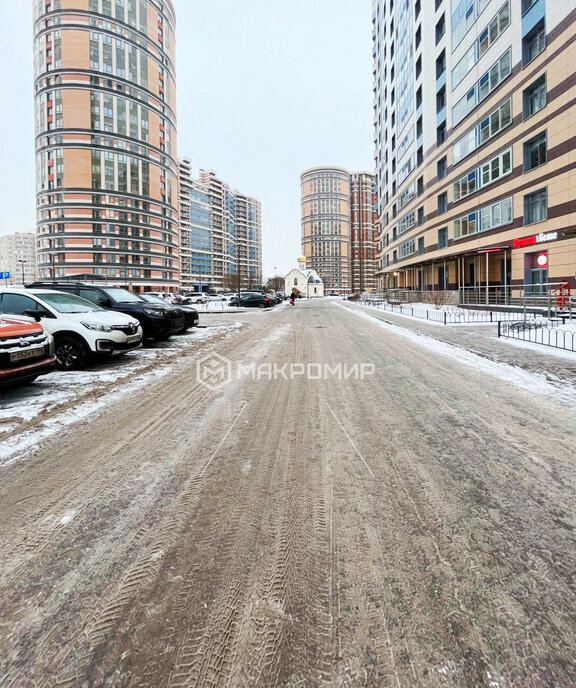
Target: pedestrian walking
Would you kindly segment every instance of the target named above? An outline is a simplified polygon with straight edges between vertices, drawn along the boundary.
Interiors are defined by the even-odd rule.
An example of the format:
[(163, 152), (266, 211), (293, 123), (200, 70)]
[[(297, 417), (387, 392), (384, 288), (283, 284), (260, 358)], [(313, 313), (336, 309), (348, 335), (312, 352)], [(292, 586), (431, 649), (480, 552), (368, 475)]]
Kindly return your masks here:
[(295, 304), (295, 302), (298, 296), (298, 291), (294, 288), (290, 296), (290, 303), (293, 307)]

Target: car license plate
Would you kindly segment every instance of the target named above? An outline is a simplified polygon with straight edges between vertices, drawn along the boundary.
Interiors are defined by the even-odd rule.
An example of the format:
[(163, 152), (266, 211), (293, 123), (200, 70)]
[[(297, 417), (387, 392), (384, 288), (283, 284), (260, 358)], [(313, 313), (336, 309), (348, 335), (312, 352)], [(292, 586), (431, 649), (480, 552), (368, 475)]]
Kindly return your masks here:
[(13, 362), (31, 358), (34, 358), (42, 355), (44, 351), (44, 347), (38, 347), (30, 349), (13, 353), (10, 356), (10, 361)]

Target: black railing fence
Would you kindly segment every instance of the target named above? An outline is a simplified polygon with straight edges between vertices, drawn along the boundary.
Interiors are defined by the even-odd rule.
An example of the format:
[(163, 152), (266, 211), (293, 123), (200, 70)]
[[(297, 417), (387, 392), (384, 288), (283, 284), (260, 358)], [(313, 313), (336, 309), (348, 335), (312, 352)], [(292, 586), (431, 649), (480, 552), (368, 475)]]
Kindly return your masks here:
[[(498, 336), (542, 345), (567, 351), (576, 352), (576, 321), (562, 317), (557, 319), (547, 320), (521, 321), (511, 322), (498, 322)], [(567, 326), (567, 322), (574, 323), (574, 327)]]
[[(360, 301), (364, 305), (372, 306), (385, 311), (405, 315), (446, 325), (450, 324), (495, 323), (499, 321), (514, 321), (518, 319), (518, 313), (467, 310), (444, 306), (438, 310), (428, 309), (424, 310), (408, 305), (398, 305), (369, 299)], [(527, 317), (531, 319), (538, 317), (533, 314), (528, 313)]]

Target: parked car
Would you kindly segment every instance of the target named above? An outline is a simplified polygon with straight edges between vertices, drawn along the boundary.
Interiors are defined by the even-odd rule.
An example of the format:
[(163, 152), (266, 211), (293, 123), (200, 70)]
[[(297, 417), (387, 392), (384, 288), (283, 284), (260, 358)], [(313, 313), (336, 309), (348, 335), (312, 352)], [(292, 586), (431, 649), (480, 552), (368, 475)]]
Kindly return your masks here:
[(207, 297), (207, 302), (226, 302), (227, 300), (225, 296), (221, 294), (208, 294)]
[(151, 339), (158, 341), (167, 339), (172, 335), (182, 331), (185, 325), (185, 318), (183, 313), (167, 308), (164, 303), (153, 304), (148, 302), (140, 296), (123, 288), (92, 284), (69, 282), (46, 283), (38, 282), (30, 285), (30, 288), (59, 290), (74, 294), (103, 308), (126, 314), (138, 320), (142, 327), (145, 339)]
[(168, 303), (172, 305), (179, 305), (183, 304), (183, 297), (178, 294), (167, 292), (152, 291), (150, 292), (145, 292), (140, 296), (144, 296), (148, 294), (159, 297), (162, 301)]
[(55, 352), (58, 367), (65, 370), (79, 369), (84, 367), (90, 359), (107, 358), (114, 354), (124, 353), (140, 347), (142, 340), (142, 329), (136, 319), (121, 313), (110, 312), (103, 308), (75, 295), (54, 290), (27, 289), (0, 288), (0, 313), (30, 317), (40, 323), (55, 339)]
[(189, 299), (188, 303), (202, 304), (207, 302), (207, 298), (206, 294), (199, 292), (189, 292), (184, 294), (184, 300)]
[(155, 296), (153, 292), (142, 293), (141, 297), (150, 303), (162, 303), (164, 307), (175, 308), (183, 314), (185, 319), (185, 325), (181, 332), (185, 332), (193, 327), (198, 325), (199, 319), (198, 313), (196, 309), (190, 306), (186, 305), (171, 306), (171, 305), (165, 303), (161, 297)]
[(270, 299), (261, 294), (243, 294), (240, 299), (236, 298), (230, 301), (230, 306), (252, 307), (263, 308), (267, 308), (272, 307), (272, 303)]
[(11, 316), (0, 316), (0, 387), (29, 383), (33, 381), (39, 376), (50, 372), (56, 367), (56, 359), (54, 347), (54, 338), (42, 328), (40, 324), (28, 318), (22, 318)]

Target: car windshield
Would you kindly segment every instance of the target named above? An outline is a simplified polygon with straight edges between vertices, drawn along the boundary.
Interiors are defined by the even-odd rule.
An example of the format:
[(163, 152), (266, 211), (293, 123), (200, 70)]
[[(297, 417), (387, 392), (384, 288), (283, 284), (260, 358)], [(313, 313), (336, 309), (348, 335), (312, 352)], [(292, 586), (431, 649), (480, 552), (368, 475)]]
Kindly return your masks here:
[(41, 293), (40, 298), (58, 312), (67, 314), (78, 313), (85, 313), (97, 311), (105, 311), (105, 309), (75, 295), (63, 293)]
[(142, 294), (141, 297), (146, 301), (152, 303), (161, 303), (162, 305), (166, 305), (165, 304), (164, 300), (160, 297), (152, 294)]
[(143, 299), (139, 296), (121, 288), (107, 288), (102, 290), (112, 299), (117, 302), (127, 303), (142, 302)]

